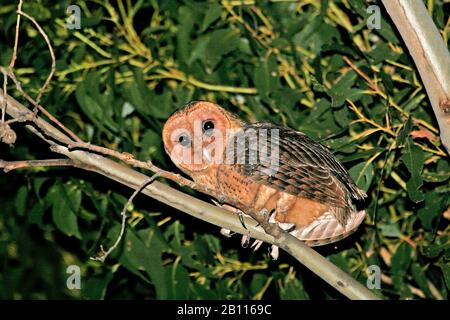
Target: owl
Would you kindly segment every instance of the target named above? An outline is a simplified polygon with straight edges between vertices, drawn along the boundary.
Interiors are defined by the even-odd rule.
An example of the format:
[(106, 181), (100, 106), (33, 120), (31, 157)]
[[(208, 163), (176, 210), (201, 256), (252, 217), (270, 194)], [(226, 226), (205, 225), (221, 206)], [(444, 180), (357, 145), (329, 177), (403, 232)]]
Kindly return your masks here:
[[(251, 208), (256, 212), (263, 210), (270, 213), (270, 222), (278, 224), (284, 230), (310, 246), (317, 246), (335, 242), (346, 237), (355, 231), (365, 217), (365, 211), (356, 210), (355, 202), (363, 200), (367, 195), (356, 186), (344, 167), (328, 149), (299, 131), (267, 122), (248, 123), (214, 103), (203, 101), (192, 101), (171, 115), (164, 125), (162, 134), (165, 150), (177, 167), (199, 184), (213, 190), (218, 199), (236, 199), (243, 207), (233, 207), (225, 203), (219, 205), (238, 214), (245, 214), (242, 208)], [(278, 248), (272, 246), (271, 254), (275, 259), (278, 255)], [(256, 240), (252, 246), (256, 250), (262, 243)], [(249, 237), (242, 236), (243, 245), (249, 243)], [(225, 234), (230, 234), (225, 230), (221, 231)]]

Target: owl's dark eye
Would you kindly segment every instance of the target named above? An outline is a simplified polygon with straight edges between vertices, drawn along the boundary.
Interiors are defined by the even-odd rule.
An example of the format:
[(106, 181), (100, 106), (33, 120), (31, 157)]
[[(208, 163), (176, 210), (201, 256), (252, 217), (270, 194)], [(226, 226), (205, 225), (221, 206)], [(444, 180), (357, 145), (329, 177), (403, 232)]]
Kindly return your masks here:
[(182, 134), (178, 137), (178, 141), (183, 147), (187, 147), (190, 146), (190, 141), (191, 143), (190, 137), (186, 134)]
[(214, 122), (210, 120), (206, 120), (208, 121), (204, 121), (202, 127), (203, 133), (208, 136), (211, 136), (213, 132), (214, 126)]

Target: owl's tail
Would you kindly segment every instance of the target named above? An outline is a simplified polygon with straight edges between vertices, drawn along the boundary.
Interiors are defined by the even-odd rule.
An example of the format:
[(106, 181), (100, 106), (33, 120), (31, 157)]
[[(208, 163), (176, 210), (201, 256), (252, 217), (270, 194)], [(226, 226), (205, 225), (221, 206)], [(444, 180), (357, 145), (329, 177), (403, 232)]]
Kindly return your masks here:
[(308, 246), (319, 246), (333, 243), (345, 238), (355, 232), (364, 219), (366, 214), (365, 209), (361, 211), (352, 211), (348, 216), (344, 227), (341, 225), (333, 212), (326, 212), (307, 226), (296, 228), (289, 232), (294, 236), (300, 240), (305, 242)]

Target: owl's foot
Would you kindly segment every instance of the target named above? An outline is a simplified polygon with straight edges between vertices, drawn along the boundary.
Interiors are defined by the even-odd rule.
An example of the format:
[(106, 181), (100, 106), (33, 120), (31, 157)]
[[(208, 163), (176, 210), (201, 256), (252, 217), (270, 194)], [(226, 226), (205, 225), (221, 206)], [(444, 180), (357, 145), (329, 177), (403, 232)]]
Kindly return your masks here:
[[(277, 259), (279, 255), (279, 249), (277, 246), (273, 245), (270, 248), (269, 253), (273, 260), (277, 260)], [(249, 235), (242, 235), (241, 242), (241, 246), (246, 249), (249, 245), (251, 241), (251, 239)], [(264, 242), (260, 240), (254, 240), (250, 247), (254, 252), (258, 250)], [(227, 237), (231, 237), (234, 233), (227, 229), (223, 228), (221, 230), (221, 234)]]
[[(291, 223), (286, 223), (280, 222), (275, 219), (276, 217), (276, 210), (271, 210), (269, 213), (268, 211), (263, 209), (261, 213), (266, 221), (271, 224), (275, 224), (277, 225), (286, 232), (290, 233), (291, 232), (296, 229), (295, 228), (295, 224)], [(275, 245), (271, 245), (269, 251), (269, 253), (273, 260), (277, 260), (279, 256), (279, 247)], [(259, 248), (260, 244), (256, 244), (256, 248)], [(255, 245), (255, 243), (251, 246)]]
[[(287, 223), (281, 223), (275, 220), (276, 212), (275, 210), (270, 211), (263, 209), (260, 213), (266, 221), (272, 224), (276, 224), (280, 227), (287, 232), (291, 231), (295, 228), (295, 224)], [(229, 210), (232, 209), (234, 210), (231, 210), (238, 214), (240, 220), (245, 229), (246, 227), (243, 221), (243, 217), (247, 215), (239, 210), (225, 205), (221, 205), (213, 200), (214, 203)], [(279, 248), (274, 245), (270, 245), (269, 253), (273, 260), (277, 260), (279, 255)], [(250, 245), (251, 239), (249, 235), (242, 235), (241, 242), (241, 247), (246, 248)], [(254, 240), (250, 247), (255, 252), (261, 247), (264, 242), (260, 240)], [(219, 231), (222, 235), (228, 238), (235, 234), (230, 229), (223, 228)]]
[[(271, 246), (269, 252), (270, 256), (274, 259), (272, 260), (277, 260), (279, 255), (279, 250), (278, 246), (272, 245)], [(251, 246), (251, 250), (252, 248), (254, 252), (258, 250), (264, 242), (260, 240), (254, 240), (254, 241)], [(247, 247), (250, 241), (250, 237), (245, 235), (242, 237), (241, 243), (243, 247)]]

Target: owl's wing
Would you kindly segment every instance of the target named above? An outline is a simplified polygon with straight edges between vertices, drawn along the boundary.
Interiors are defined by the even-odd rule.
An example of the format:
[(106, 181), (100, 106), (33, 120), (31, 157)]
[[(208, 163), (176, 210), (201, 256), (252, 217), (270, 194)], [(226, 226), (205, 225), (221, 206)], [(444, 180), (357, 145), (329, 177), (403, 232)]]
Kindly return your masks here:
[[(243, 130), (235, 134), (228, 145), (227, 152), (231, 151), (234, 155), (234, 168), (240, 173), (254, 180), (290, 194), (306, 198), (338, 208), (347, 209), (352, 209), (351, 198), (361, 200), (367, 195), (356, 186), (346, 170), (330, 151), (304, 134), (289, 128), (279, 126), (269, 123), (256, 123), (246, 125)], [(342, 210), (346, 212), (350, 210)]]

